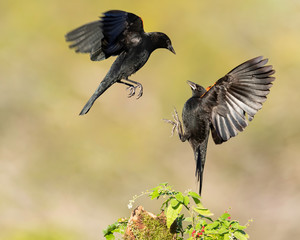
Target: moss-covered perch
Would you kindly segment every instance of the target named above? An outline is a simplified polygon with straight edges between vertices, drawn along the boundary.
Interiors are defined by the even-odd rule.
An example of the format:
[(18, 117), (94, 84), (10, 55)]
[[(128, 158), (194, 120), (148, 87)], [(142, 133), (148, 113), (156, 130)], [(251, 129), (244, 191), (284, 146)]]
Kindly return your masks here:
[(167, 228), (166, 221), (166, 217), (163, 211), (158, 217), (152, 213), (146, 211), (142, 206), (138, 206), (138, 207), (134, 209), (128, 222), (124, 237), (125, 240), (134, 240), (138, 239), (141, 240), (145, 239), (170, 240), (176, 239), (176, 234), (170, 232), (170, 229)]

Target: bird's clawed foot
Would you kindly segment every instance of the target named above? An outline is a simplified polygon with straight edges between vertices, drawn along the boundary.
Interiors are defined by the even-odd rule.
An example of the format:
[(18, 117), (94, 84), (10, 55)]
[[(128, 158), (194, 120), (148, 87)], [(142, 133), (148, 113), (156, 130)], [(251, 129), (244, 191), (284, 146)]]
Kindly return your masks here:
[(138, 83), (134, 86), (135, 85), (132, 85), (128, 87), (127, 88), (127, 89), (129, 92), (128, 96), (129, 98), (135, 95), (137, 89), (139, 89), (139, 93), (137, 95), (136, 99), (139, 99), (143, 94), (143, 88), (142, 84)]
[(181, 123), (179, 119), (178, 113), (175, 107), (174, 109), (174, 114), (172, 114), (174, 120), (163, 119), (164, 121), (173, 125), (172, 131), (172, 135), (171, 136), (175, 135), (174, 134), (175, 128), (180, 137), (181, 133), (182, 135), (182, 130)]

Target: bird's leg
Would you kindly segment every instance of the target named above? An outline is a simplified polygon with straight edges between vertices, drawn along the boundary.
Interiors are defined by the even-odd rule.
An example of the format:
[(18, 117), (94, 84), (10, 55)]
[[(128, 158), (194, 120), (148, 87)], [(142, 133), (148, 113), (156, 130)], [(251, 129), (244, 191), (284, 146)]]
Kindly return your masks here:
[(186, 141), (187, 139), (186, 135), (183, 132), (182, 125), (178, 115), (178, 113), (175, 107), (174, 110), (174, 114), (172, 114), (174, 121), (172, 120), (162, 119), (168, 123), (172, 124), (173, 125), (172, 132), (172, 137), (176, 128), (176, 130), (177, 132), (179, 137), (182, 142)]
[(127, 89), (128, 90), (130, 91), (128, 95), (128, 97), (133, 97), (131, 96), (135, 95), (135, 89), (136, 87), (132, 84), (125, 82), (124, 82), (120, 80), (119, 82), (118, 80), (118, 82), (128, 86)]
[[(133, 83), (133, 84), (128, 84), (127, 82), (128, 87), (129, 85), (128, 89), (130, 90), (129, 96), (127, 97), (131, 97), (136, 94), (135, 93), (135, 92), (138, 87), (139, 89), (139, 94), (137, 95), (137, 99), (139, 99), (143, 94), (143, 87), (141, 83), (131, 80), (127, 78), (125, 80), (131, 83)], [(134, 84), (135, 84), (135, 86), (133, 85)]]
[(179, 137), (182, 142), (184, 142), (188, 139), (187, 138), (186, 134), (183, 133), (182, 125), (178, 115), (178, 113), (175, 107), (174, 109), (174, 113), (173, 117), (176, 123), (176, 129)]

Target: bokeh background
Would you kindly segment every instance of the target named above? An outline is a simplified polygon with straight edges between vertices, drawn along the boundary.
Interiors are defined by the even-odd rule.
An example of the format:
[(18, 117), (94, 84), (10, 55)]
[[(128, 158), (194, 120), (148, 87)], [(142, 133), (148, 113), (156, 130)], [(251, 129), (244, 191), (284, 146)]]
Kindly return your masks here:
[[(16, 0), (0, 2), (0, 79), (0, 239), (11, 240), (35, 239), (44, 240), (103, 239), (102, 230), (120, 217), (130, 216), (127, 205), (132, 196), (166, 181), (182, 192), (187, 189), (198, 190), (194, 175), (195, 166), (192, 151), (188, 143), (181, 143), (176, 136), (171, 138), (171, 127), (161, 120), (170, 117), (174, 107), (181, 111), (184, 103), (192, 94), (185, 80), (190, 80), (208, 86), (241, 62), (260, 55), (267, 57), (276, 70), (276, 80), (264, 106), (244, 132), (224, 144), (217, 146), (209, 142), (203, 189), (203, 203), (217, 216), (229, 208), (233, 217), (245, 223), (250, 219), (254, 220), (249, 229), (250, 239), (298, 239), (300, 232), (299, 224), (300, 210), (300, 113), (299, 109), (300, 69), (300, 2), (296, 0), (264, 0), (241, 1), (233, 0), (191, 1), (87, 0), (67, 1)], [(65, 33), (87, 22), (96, 20), (101, 13), (111, 9), (121, 9), (133, 12), (143, 17), (145, 31), (162, 31), (169, 35), (177, 52), (176, 56), (165, 50), (158, 50), (154, 52), (146, 65), (131, 78), (143, 83), (144, 95), (140, 100), (128, 99), (124, 86), (116, 84), (101, 97), (86, 116), (77, 116), (81, 109), (105, 75), (114, 59), (98, 62), (91, 62), (88, 55), (74, 54), (64, 40)], [(158, 203), (145, 199), (135, 204), (142, 204), (149, 210), (157, 214)]]

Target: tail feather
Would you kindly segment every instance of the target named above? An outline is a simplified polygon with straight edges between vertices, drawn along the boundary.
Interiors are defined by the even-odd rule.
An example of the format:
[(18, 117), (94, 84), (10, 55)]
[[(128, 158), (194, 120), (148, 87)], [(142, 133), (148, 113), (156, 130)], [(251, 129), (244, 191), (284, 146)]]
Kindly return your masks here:
[(109, 81), (106, 79), (104, 79), (100, 84), (94, 93), (85, 105), (81, 111), (79, 115), (83, 115), (88, 113), (90, 109), (98, 97), (99, 97), (114, 83), (113, 81)]
[(197, 179), (199, 182), (199, 195), (201, 196), (203, 181), (203, 175), (206, 158), (207, 145), (208, 139), (209, 134), (207, 134), (207, 138), (201, 143), (199, 145), (195, 150), (194, 152), (196, 164), (196, 170), (195, 175)]

